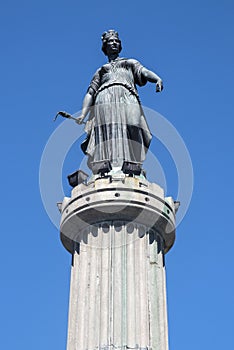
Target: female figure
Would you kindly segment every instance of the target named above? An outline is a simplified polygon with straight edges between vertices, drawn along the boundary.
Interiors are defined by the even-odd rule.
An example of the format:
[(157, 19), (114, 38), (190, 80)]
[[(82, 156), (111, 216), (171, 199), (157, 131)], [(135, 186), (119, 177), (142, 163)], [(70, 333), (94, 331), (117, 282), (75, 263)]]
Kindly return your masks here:
[(156, 92), (160, 92), (163, 88), (162, 81), (156, 74), (142, 66), (139, 62), (134, 59), (119, 58), (122, 47), (117, 31), (109, 30), (102, 35), (102, 49), (104, 53), (108, 58), (108, 63), (99, 68), (94, 75), (83, 101), (82, 114), (76, 122), (81, 123), (88, 113), (90, 114), (85, 129), (87, 136), (81, 147), (85, 154), (89, 156), (88, 164), (91, 168), (93, 162), (105, 160), (109, 160), (113, 167), (121, 167), (124, 161), (136, 162), (142, 164), (149, 146), (152, 137), (145, 118), (140, 102), (137, 90), (136, 85), (143, 86), (147, 81), (156, 83)]

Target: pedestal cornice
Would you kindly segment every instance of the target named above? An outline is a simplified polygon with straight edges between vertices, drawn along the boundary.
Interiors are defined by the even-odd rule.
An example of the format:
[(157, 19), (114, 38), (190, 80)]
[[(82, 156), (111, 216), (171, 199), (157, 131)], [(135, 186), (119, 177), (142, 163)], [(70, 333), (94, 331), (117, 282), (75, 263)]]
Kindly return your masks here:
[(164, 252), (166, 253), (173, 245), (175, 238), (175, 207), (173, 199), (170, 196), (165, 198), (163, 189), (158, 185), (147, 181), (147, 180), (127, 176), (123, 178), (104, 177), (98, 179), (88, 184), (80, 184), (73, 189), (71, 197), (65, 197), (62, 204), (61, 211), (62, 214), (60, 228), (61, 240), (66, 249), (73, 254), (76, 243), (81, 243), (83, 239), (82, 232), (85, 228), (91, 225), (95, 227), (106, 221), (116, 221), (129, 222), (144, 225), (149, 230), (156, 231), (162, 238), (164, 242)]

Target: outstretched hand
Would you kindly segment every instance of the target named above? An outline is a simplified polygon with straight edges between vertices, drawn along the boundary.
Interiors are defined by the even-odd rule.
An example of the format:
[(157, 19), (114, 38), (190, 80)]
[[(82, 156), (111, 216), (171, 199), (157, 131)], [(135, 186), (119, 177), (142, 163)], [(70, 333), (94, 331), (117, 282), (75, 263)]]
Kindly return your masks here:
[(156, 84), (156, 92), (161, 92), (163, 89), (163, 84), (162, 80), (158, 80)]

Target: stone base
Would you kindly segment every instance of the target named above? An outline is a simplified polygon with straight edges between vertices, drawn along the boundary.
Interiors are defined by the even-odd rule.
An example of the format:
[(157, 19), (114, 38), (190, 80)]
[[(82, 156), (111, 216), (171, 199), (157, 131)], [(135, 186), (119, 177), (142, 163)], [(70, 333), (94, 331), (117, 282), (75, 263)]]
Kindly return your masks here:
[(79, 185), (73, 189), (71, 198), (65, 198), (62, 205), (61, 232), (61, 239), (66, 249), (73, 254), (73, 259), (71, 276), (69, 317), (67, 350), (99, 350), (123, 349), (168, 350), (168, 335), (166, 303), (164, 255), (174, 243), (175, 235), (175, 212), (174, 203), (171, 198), (164, 198), (163, 190), (157, 184), (152, 184), (145, 180), (131, 177), (117, 178), (110, 177), (98, 179), (87, 185)]
[(80, 243), (83, 238), (80, 234), (81, 230), (91, 225), (95, 225), (107, 220), (119, 220), (142, 224), (155, 230), (163, 237), (165, 253), (169, 250), (173, 244), (175, 239), (175, 209), (174, 202), (171, 197), (164, 198), (164, 192), (162, 188), (156, 184), (140, 179), (123, 175), (123, 176), (100, 178), (87, 185), (83, 184), (75, 187), (72, 191), (71, 198), (65, 197), (63, 201), (61, 210), (62, 214), (60, 229), (62, 242), (67, 250), (73, 253), (75, 242)]

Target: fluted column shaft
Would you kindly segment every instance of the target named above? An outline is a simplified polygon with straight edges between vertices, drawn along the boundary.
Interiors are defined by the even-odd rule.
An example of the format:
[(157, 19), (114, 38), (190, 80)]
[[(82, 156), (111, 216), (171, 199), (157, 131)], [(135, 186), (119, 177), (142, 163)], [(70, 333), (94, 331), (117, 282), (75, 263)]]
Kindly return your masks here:
[(156, 232), (141, 224), (111, 221), (87, 228), (80, 234), (83, 238), (82, 242), (77, 245), (74, 253), (71, 276), (68, 343), (67, 350), (124, 349), (139, 349), (168, 350), (167, 317), (165, 294), (165, 279), (163, 245), (162, 237)]
[(73, 257), (71, 276), (69, 316), (67, 350), (112, 350), (117, 349), (168, 350), (168, 336), (164, 255), (173, 245), (175, 238), (175, 207), (173, 199), (169, 197), (165, 198), (163, 189), (156, 184), (150, 183), (145, 179), (140, 178), (111, 176), (107, 178), (98, 178), (94, 182), (79, 185), (72, 190), (71, 198), (65, 197), (61, 206), (62, 214), (60, 228), (61, 239), (63, 244)]

